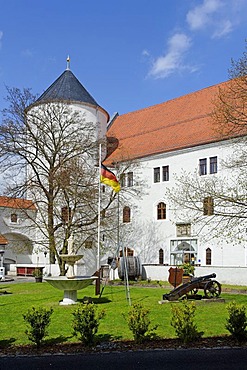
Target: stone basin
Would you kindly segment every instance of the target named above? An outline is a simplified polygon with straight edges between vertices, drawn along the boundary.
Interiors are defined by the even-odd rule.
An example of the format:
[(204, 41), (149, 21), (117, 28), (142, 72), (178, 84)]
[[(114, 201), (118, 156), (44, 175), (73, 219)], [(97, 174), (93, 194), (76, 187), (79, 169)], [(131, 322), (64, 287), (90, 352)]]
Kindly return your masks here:
[(85, 288), (89, 285), (95, 280), (98, 278), (95, 276), (78, 276), (74, 278), (69, 278), (65, 276), (58, 276), (56, 277), (46, 277), (44, 280), (46, 281), (55, 288), (59, 289), (64, 291), (64, 297), (62, 301), (60, 301), (60, 305), (67, 305), (76, 304), (77, 302), (77, 291)]
[(69, 279), (75, 278), (75, 274), (74, 269), (75, 262), (76, 262), (82, 258), (83, 256), (84, 255), (68, 254), (61, 254), (60, 256), (63, 261), (65, 261), (65, 264), (66, 262), (68, 266), (68, 270), (66, 274), (67, 278), (71, 278)]
[(84, 256), (82, 255), (73, 255), (65, 254), (61, 254), (60, 257), (69, 264), (74, 264)]
[(45, 280), (51, 285), (55, 288), (62, 290), (80, 290), (86, 287), (92, 283), (96, 278), (97, 277), (91, 276), (81, 276), (71, 279), (70, 279), (65, 276), (59, 276), (55, 277), (46, 277)]

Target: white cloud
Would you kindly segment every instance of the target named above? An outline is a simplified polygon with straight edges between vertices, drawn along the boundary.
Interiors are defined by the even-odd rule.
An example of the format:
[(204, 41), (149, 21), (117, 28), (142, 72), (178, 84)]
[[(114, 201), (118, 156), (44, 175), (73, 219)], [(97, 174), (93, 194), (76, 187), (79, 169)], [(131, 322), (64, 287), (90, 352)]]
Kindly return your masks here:
[(224, 5), (221, 0), (204, 0), (202, 4), (197, 6), (193, 9), (188, 12), (186, 18), (186, 19), (191, 30), (196, 30), (201, 29), (208, 25), (211, 21), (210, 15), (211, 16), (215, 13)]
[(217, 28), (213, 34), (212, 36), (213, 40), (215, 38), (219, 38), (223, 37), (232, 32), (233, 28), (233, 25), (231, 21), (229, 20), (225, 20), (227, 21), (221, 21), (223, 22), (219, 23)]
[(154, 78), (164, 78), (174, 73), (185, 71), (191, 73), (198, 70), (198, 65), (191, 65), (185, 62), (185, 55), (192, 46), (192, 39), (196, 40), (197, 33), (203, 30), (205, 35), (210, 37), (215, 40), (225, 37), (231, 33), (241, 22), (246, 21), (247, 7), (247, 0), (198, 0), (195, 3), (199, 4), (190, 9), (187, 13), (186, 18), (187, 24), (190, 30), (190, 38), (185, 32), (175, 33), (168, 41), (167, 52), (155, 59), (151, 56), (147, 50), (143, 50), (142, 56), (149, 57), (149, 61), (151, 60), (151, 69), (148, 75)]
[(190, 71), (194, 71), (196, 67), (191, 67), (183, 63), (183, 61), (185, 54), (190, 48), (192, 44), (191, 40), (188, 36), (183, 33), (175, 33), (168, 41), (168, 50), (166, 54), (157, 58), (153, 63), (152, 67), (149, 73), (150, 76), (157, 78), (164, 78), (177, 71), (180, 71), (185, 69), (189, 69)]
[(144, 49), (142, 52), (142, 55), (145, 56), (149, 56), (150, 54), (148, 50)]
[(218, 38), (224, 37), (233, 31), (239, 23), (246, 19), (246, 13), (247, 9), (246, 0), (203, 0), (201, 4), (196, 6), (189, 11), (186, 16), (186, 20), (191, 31), (205, 30), (210, 33), (213, 39)]

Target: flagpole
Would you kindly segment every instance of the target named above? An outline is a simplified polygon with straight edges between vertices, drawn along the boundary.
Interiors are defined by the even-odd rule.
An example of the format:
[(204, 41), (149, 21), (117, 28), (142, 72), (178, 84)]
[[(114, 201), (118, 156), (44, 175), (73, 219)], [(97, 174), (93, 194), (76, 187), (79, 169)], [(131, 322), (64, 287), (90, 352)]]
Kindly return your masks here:
[(99, 271), (100, 267), (100, 223), (101, 219), (100, 215), (101, 207), (101, 184), (100, 180), (101, 170), (101, 142), (99, 145), (99, 164), (98, 187), (98, 218), (97, 231), (98, 235), (97, 240), (97, 271)]
[[(124, 269), (124, 279), (125, 285), (126, 299), (127, 299), (130, 306), (131, 306), (131, 300), (129, 287), (128, 272), (126, 250), (126, 246), (125, 248), (122, 244), (122, 249)], [(118, 201), (118, 216), (117, 235), (117, 246), (118, 244), (117, 251), (117, 255), (118, 255), (120, 248), (120, 205), (119, 192), (117, 197)]]

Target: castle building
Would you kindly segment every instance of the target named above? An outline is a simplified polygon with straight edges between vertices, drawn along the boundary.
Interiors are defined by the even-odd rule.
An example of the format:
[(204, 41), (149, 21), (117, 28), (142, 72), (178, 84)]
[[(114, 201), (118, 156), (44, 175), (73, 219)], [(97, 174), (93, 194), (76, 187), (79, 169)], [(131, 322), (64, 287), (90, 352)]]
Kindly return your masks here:
[[(177, 186), (176, 179), (186, 173), (196, 173), (196, 179), (230, 179), (230, 176), (223, 164), (225, 160), (234, 154), (234, 137), (225, 137), (216, 128), (215, 122), (211, 114), (220, 89), (227, 88), (228, 82), (224, 82), (166, 102), (140, 110), (117, 116), (108, 127), (107, 136), (112, 139), (117, 138), (118, 146), (107, 158), (106, 163), (113, 166), (128, 159), (138, 163), (137, 173), (131, 172), (132, 179), (127, 186), (135, 186), (135, 176), (142, 179), (146, 186), (143, 191), (142, 198), (133, 203), (126, 204), (129, 215), (127, 222), (135, 224), (137, 238), (133, 240), (133, 244), (125, 246), (131, 249), (131, 253), (139, 256), (142, 263), (144, 276), (154, 279), (162, 279), (167, 276), (170, 265), (180, 265), (187, 262), (196, 266), (196, 274), (199, 275), (217, 272), (221, 281), (231, 283), (243, 284), (247, 282), (245, 276), (247, 261), (247, 253), (244, 239), (235, 243), (222, 235), (217, 238), (210, 238), (205, 231), (199, 229), (198, 224), (193, 224), (185, 209), (175, 210), (169, 198), (167, 190), (172, 189)], [(206, 223), (213, 215), (212, 197), (205, 197), (201, 207)], [(126, 225), (126, 217), (123, 211), (122, 223)], [(168, 264), (166, 274), (163, 271)]]
[[(173, 209), (167, 194), (176, 184), (176, 176), (181, 176), (186, 172), (197, 173), (198, 177), (218, 178), (228, 176), (222, 162), (233, 153), (232, 137), (223, 138), (215, 128), (211, 114), (213, 107), (213, 101), (217, 96), (219, 89), (227, 86), (227, 81), (163, 103), (122, 115), (116, 114), (111, 120), (108, 114), (85, 89), (70, 70), (69, 65), (65, 71), (37, 100), (29, 109), (31, 110), (51, 102), (66, 102), (85, 116), (86, 120), (94, 124), (96, 137), (109, 146), (103, 146), (103, 157), (105, 165), (114, 170), (120, 163), (131, 162), (129, 170), (121, 179), (122, 188), (134, 188), (138, 182), (144, 184), (141, 197), (127, 197), (120, 211), (120, 225), (126, 236), (122, 243), (129, 255), (138, 257), (141, 262), (143, 277), (152, 279), (167, 280), (168, 271), (171, 265), (178, 265), (188, 262), (196, 266), (196, 276), (216, 272), (219, 282), (242, 285), (247, 284), (247, 253), (244, 240), (235, 245), (224, 238), (207, 240), (204, 235), (200, 233), (196, 224), (191, 223), (191, 219), (178, 210)], [(108, 256), (104, 256), (100, 264), (105, 264)], [(207, 207), (210, 208), (210, 198)], [(205, 217), (211, 217), (209, 212)]]

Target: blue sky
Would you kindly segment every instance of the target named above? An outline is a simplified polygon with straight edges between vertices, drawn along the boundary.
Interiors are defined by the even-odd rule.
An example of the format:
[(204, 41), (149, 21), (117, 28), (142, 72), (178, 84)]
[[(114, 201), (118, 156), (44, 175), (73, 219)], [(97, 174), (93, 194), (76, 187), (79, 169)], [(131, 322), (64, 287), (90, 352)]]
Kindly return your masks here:
[(0, 110), (5, 106), (6, 87), (30, 87), (34, 93), (41, 94), (66, 68), (66, 58), (69, 53), (71, 60), (71, 70), (98, 103), (112, 115), (115, 111), (121, 114), (151, 106), (218, 83), (227, 80), (232, 58), (236, 60), (241, 57), (245, 49), (247, 10), (247, 0), (89, 0), (7, 0), (0, 0)]

